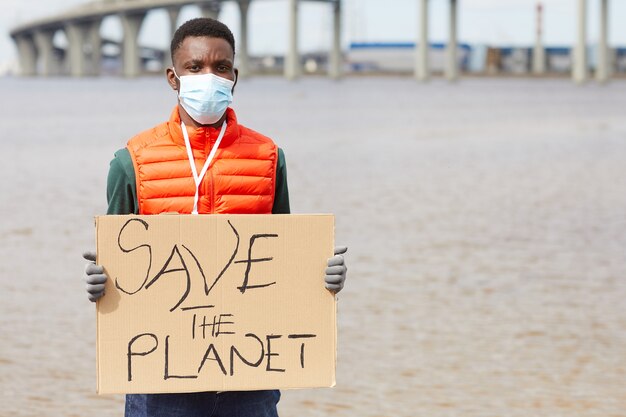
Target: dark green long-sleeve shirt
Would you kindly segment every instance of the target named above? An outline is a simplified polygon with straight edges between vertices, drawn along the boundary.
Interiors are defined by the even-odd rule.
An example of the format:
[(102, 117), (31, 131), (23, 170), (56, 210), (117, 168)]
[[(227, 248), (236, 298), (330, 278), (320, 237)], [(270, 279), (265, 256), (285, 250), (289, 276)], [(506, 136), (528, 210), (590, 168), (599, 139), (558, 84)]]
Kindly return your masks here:
[[(128, 150), (124, 148), (116, 152), (114, 158), (111, 162), (107, 182), (107, 195), (108, 207), (107, 214), (138, 214), (138, 206), (136, 188), (136, 179), (133, 164)], [(285, 158), (282, 149), (279, 148), (276, 175), (276, 186), (274, 203), (272, 211), (273, 214), (290, 214), (289, 197), (287, 183), (287, 175)]]

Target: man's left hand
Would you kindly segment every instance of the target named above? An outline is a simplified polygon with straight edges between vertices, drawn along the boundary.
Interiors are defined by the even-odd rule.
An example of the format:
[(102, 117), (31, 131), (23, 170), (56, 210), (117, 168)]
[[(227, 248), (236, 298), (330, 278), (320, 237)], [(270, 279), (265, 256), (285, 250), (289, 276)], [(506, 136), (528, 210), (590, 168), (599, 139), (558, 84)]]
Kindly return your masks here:
[(334, 249), (334, 256), (328, 259), (328, 263), (325, 272), (325, 278), (326, 288), (334, 293), (338, 293), (344, 287), (347, 271), (343, 255), (347, 250), (347, 246), (336, 246)]

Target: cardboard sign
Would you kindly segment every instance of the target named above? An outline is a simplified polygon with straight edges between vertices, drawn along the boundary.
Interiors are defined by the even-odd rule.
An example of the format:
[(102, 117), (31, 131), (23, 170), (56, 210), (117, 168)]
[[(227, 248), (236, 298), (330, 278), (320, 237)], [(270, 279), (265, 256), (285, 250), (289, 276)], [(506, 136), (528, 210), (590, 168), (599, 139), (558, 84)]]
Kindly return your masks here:
[(334, 295), (324, 288), (324, 272), (328, 258), (333, 255), (334, 216), (330, 215), (180, 215), (133, 216), (101, 216), (96, 218), (98, 264), (103, 265), (108, 276), (105, 294), (97, 303), (97, 373), (99, 393), (158, 393), (327, 387), (335, 384), (336, 308)]

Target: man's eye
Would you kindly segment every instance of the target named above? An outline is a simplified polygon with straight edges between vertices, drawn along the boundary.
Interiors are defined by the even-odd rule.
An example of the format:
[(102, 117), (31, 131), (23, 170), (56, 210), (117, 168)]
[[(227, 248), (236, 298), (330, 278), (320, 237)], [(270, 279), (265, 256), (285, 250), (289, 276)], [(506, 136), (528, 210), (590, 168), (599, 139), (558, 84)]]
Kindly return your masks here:
[(220, 65), (219, 67), (218, 65), (218, 71), (223, 72), (225, 72), (229, 71), (229, 67), (224, 65)]

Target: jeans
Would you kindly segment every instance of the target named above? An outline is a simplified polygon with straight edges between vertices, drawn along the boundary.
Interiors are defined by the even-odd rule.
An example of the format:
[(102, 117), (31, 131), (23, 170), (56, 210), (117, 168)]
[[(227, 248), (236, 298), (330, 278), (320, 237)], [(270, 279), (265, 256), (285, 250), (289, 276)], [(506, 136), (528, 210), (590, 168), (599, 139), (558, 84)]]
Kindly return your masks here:
[(211, 392), (164, 394), (126, 394), (125, 417), (278, 417), (277, 410), (277, 404), (280, 398), (280, 390), (266, 390), (264, 391), (237, 391), (219, 393)]

